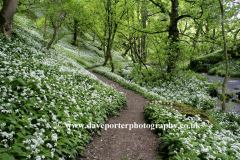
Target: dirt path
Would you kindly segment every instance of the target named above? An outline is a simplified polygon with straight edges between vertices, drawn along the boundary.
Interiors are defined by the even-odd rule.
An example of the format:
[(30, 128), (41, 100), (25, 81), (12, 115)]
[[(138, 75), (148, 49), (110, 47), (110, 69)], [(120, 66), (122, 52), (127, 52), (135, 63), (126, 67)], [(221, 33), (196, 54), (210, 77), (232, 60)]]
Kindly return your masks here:
[[(83, 160), (89, 159), (110, 160), (139, 160), (137, 159), (146, 160), (157, 160), (157, 154), (156, 156), (158, 144), (157, 135), (153, 133), (150, 129), (136, 129), (134, 128), (130, 130), (127, 128), (123, 129), (116, 128), (107, 130), (102, 129), (102, 136), (95, 136), (92, 142), (87, 146), (84, 155), (88, 158), (78, 158), (78, 160), (82, 159)], [(137, 124), (142, 124), (146, 123), (143, 112), (143, 106), (147, 105), (147, 100), (138, 94), (132, 91), (127, 90), (122, 87), (117, 83), (110, 80), (98, 74), (93, 73), (102, 81), (109, 85), (114, 85), (118, 92), (122, 92), (126, 95), (128, 108), (120, 112), (120, 117), (113, 117), (108, 120), (106, 124), (134, 124), (134, 122)], [(92, 68), (88, 71), (92, 72)]]

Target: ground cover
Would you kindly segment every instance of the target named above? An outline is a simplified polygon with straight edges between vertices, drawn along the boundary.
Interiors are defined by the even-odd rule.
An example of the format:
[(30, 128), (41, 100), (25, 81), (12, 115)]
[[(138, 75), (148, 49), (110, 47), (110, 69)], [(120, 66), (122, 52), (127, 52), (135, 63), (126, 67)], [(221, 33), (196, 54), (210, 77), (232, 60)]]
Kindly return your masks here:
[[(118, 92), (113, 88), (104, 84), (86, 70), (75, 60), (66, 55), (68, 54), (61, 53), (63, 47), (59, 45), (49, 51), (45, 50), (43, 44), (45, 43), (40, 34), (33, 30), (32, 26), (27, 25), (28, 20), (22, 17), (21, 21), (21, 25), (14, 24), (14, 32), (11, 38), (0, 37), (0, 76), (0, 127), (0, 159), (51, 159), (74, 159), (78, 154), (82, 154), (85, 148), (85, 144), (91, 140), (93, 134), (99, 134), (99, 127), (85, 128), (88, 123), (99, 125), (104, 124), (108, 117), (114, 115), (119, 115), (119, 111), (125, 106), (126, 100), (124, 94)], [(81, 128), (79, 124), (85, 125)]]

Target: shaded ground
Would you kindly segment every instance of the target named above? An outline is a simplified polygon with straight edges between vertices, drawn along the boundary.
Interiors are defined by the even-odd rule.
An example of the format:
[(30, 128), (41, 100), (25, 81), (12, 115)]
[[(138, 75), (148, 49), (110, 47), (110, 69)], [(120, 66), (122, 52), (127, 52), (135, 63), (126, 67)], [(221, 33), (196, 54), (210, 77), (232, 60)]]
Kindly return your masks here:
[[(146, 160), (157, 160), (157, 152), (158, 142), (157, 135), (153, 133), (150, 129), (146, 128), (133, 128), (129, 131), (129, 127), (127, 128), (115, 128), (106, 130), (102, 128), (102, 136), (95, 136), (92, 142), (87, 146), (84, 154), (85, 158), (76, 158), (79, 160), (91, 159), (108, 160), (139, 160), (137, 159)], [(143, 106), (147, 105), (147, 100), (138, 94), (132, 91), (127, 90), (122, 87), (117, 83), (110, 80), (98, 74), (94, 73), (99, 79), (109, 85), (113, 85), (118, 92), (122, 92), (126, 95), (127, 101), (127, 108), (121, 112), (119, 117), (113, 117), (108, 120), (106, 124), (134, 124), (134, 123), (138, 124), (142, 124), (146, 123), (145, 118), (144, 120)], [(92, 72), (92, 68), (88, 71)]]

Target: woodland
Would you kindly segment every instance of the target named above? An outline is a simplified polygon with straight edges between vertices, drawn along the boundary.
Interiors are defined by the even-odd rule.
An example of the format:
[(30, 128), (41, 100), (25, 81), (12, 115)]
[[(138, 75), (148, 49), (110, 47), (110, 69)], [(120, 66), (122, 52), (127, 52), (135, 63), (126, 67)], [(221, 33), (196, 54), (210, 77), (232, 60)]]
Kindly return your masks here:
[[(83, 128), (67, 127), (66, 124), (105, 124), (111, 116), (118, 116), (127, 104), (125, 94), (116, 91), (114, 87), (105, 84), (87, 70), (93, 68), (93, 72), (100, 74), (117, 83), (126, 89), (134, 91), (149, 101), (148, 105), (144, 107), (144, 117), (150, 124), (179, 123), (187, 125), (198, 123), (200, 127), (193, 130), (189, 128), (173, 129), (156, 129), (160, 143), (158, 151), (158, 158), (167, 159), (240, 159), (240, 118), (239, 113), (231, 111), (226, 107), (226, 103), (233, 97), (235, 102), (240, 102), (240, 87), (233, 92), (229, 93), (226, 86), (227, 79), (231, 77), (240, 78), (240, 32), (240, 1), (236, 0), (0, 0), (1, 13), (0, 18), (0, 138), (0, 160), (29, 159), (72, 159), (83, 156), (86, 145), (93, 140), (93, 135), (101, 135), (101, 128)], [(202, 73), (225, 77), (222, 82), (212, 82)], [(221, 109), (216, 110), (216, 97), (221, 100)], [(124, 157), (115, 157), (120, 160)]]

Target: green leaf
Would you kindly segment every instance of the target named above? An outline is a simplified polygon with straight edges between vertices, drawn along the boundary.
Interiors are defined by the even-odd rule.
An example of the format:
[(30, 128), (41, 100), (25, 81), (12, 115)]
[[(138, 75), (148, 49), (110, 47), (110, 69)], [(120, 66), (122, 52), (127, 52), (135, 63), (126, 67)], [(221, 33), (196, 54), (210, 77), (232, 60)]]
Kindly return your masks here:
[(14, 156), (10, 155), (6, 153), (4, 153), (0, 155), (0, 160), (15, 160)]
[(21, 138), (24, 138), (25, 140), (25, 137), (22, 133), (18, 132), (19, 133), (15, 133)]
[(0, 148), (0, 153), (5, 152), (8, 150), (5, 148)]
[(19, 147), (15, 145), (11, 147), (14, 149), (10, 151), (13, 153), (15, 153), (13, 152), (17, 153), (22, 156), (26, 156), (26, 152), (25, 154), (22, 149)]

